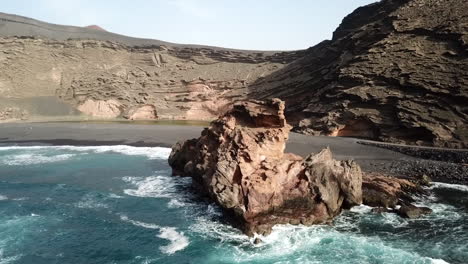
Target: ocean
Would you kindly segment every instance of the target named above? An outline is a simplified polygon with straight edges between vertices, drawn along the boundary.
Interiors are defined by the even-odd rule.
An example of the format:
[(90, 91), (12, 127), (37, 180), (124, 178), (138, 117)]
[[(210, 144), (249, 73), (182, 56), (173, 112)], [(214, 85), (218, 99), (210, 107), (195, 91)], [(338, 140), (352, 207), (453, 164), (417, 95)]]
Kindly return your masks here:
[(434, 211), (431, 215), (415, 220), (402, 219), (394, 214), (386, 213), (381, 214), (371, 213), (371, 208), (363, 205), (355, 207), (336, 218), (333, 225), (308, 227), (286, 225), (276, 226), (271, 235), (261, 238), (263, 242), (255, 246), (253, 240), (225, 223), (220, 210), (216, 205), (192, 193), (190, 178), (172, 177), (167, 161), (171, 149), (155, 147), (105, 146), (87, 147), (67, 146), (0, 146), (0, 264), (13, 263), (49, 264), (54, 263), (198, 263), (409, 263), (468, 263), (468, 186), (434, 183), (429, 189), (429, 197), (417, 197), (418, 204), (430, 207)]

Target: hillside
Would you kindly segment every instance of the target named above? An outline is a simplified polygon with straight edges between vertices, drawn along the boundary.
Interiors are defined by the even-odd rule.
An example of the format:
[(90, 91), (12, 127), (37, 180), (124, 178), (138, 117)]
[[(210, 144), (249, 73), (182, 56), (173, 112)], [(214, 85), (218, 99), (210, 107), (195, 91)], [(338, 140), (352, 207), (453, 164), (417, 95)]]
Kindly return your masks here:
[(252, 95), (258, 98), (279, 97), (286, 100), (289, 121), (293, 123), (296, 131), (309, 134), (362, 137), (392, 142), (453, 147), (468, 147), (468, 0), (385, 0), (358, 9), (346, 17), (334, 33), (333, 38), (309, 49), (304, 57), (264, 78), (260, 79), (250, 87)]
[(46, 116), (74, 116), (80, 113), (94, 118), (173, 119), (212, 120), (235, 101), (250, 98), (261, 99), (278, 97), (286, 101), (286, 114), (295, 131), (313, 135), (348, 136), (367, 138), (390, 142), (460, 148), (468, 146), (468, 2), (463, 0), (384, 0), (377, 3), (359, 8), (345, 18), (333, 34), (333, 38), (306, 50), (285, 52), (236, 50), (205, 46), (176, 44), (155, 40), (133, 38), (91, 28), (54, 25), (27, 18), (0, 13), (0, 119), (6, 120), (42, 118)]

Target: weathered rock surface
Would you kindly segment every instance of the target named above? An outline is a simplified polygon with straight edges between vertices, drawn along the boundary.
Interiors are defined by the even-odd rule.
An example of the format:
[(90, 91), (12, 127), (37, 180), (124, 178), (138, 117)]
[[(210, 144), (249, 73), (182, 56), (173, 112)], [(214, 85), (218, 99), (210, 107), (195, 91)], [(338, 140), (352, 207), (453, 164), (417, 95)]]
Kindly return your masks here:
[[(305, 51), (279, 52), (245, 51), (195, 45), (184, 45), (155, 40), (133, 38), (94, 29), (54, 25), (27, 18), (0, 13), (0, 100), (31, 98), (41, 96), (54, 96), (76, 108), (90, 100), (97, 101), (118, 100), (121, 117), (135, 108), (153, 104), (160, 119), (177, 119), (213, 120), (237, 100), (279, 98), (287, 102), (285, 113), (296, 132), (318, 135), (363, 137), (389, 142), (459, 148), (468, 148), (468, 15), (468, 0), (384, 0), (362, 7), (347, 16), (333, 34), (333, 39), (325, 41)], [(24, 112), (23, 106), (13, 105), (17, 112)]]
[(432, 213), (432, 209), (425, 207), (419, 207), (412, 204), (414, 195), (425, 195), (425, 190), (421, 187), (424, 185), (428, 185), (430, 181), (427, 176), (423, 175), (418, 179), (410, 180), (387, 176), (382, 174), (374, 173), (365, 173), (363, 176), (362, 189), (363, 203), (370, 206), (375, 207), (373, 211), (376, 212), (393, 212), (405, 218), (418, 218), (424, 215)]
[(120, 102), (112, 99), (108, 100), (100, 100), (96, 101), (92, 99), (87, 99), (84, 103), (80, 104), (77, 108), (81, 112), (94, 117), (110, 118), (114, 118), (118, 117), (121, 113), (122, 106)]
[(309, 49), (304, 57), (250, 85), (251, 97), (260, 98), (279, 97), (287, 102), (286, 115), (296, 131), (316, 135), (364, 137), (392, 142), (449, 147), (468, 147), (468, 0), (383, 0), (377, 3), (362, 7), (346, 17), (334, 33), (332, 40), (323, 42)]
[[(98, 118), (131, 117), (126, 113), (150, 104), (156, 108), (158, 118), (167, 119), (213, 120), (235, 101), (247, 98), (248, 92), (248, 85), (261, 76), (267, 75), (302, 56), (305, 51), (278, 52), (268, 51), (246, 51), (195, 45), (183, 45), (155, 40), (131, 38), (92, 28), (70, 27), (50, 24), (27, 18), (0, 13), (0, 99), (7, 100), (45, 96), (54, 96), (80, 110), (87, 115)], [(19, 110), (23, 111), (22, 106), (18, 105)], [(108, 104), (111, 99), (113, 107)]]
[(173, 148), (168, 162), (173, 169), (173, 174), (192, 177), (194, 185), (201, 193), (209, 196), (227, 211), (233, 215), (240, 228), (247, 234), (270, 232), (272, 225), (286, 223), (307, 225), (330, 222), (342, 209), (362, 202), (362, 177), (360, 167), (352, 161), (338, 161), (333, 159), (329, 149), (325, 149), (319, 153), (310, 155), (305, 159), (290, 153), (284, 153), (285, 145), (291, 128), (286, 122), (284, 115), (284, 103), (276, 98), (265, 102), (249, 101), (235, 104), (231, 110), (217, 120), (212, 122), (210, 127), (204, 130), (200, 138), (177, 143)]
[(130, 120), (149, 120), (156, 119), (158, 118), (157, 113), (156, 107), (153, 105), (145, 105), (143, 106), (131, 108), (129, 109), (127, 114), (124, 115), (124, 117)]

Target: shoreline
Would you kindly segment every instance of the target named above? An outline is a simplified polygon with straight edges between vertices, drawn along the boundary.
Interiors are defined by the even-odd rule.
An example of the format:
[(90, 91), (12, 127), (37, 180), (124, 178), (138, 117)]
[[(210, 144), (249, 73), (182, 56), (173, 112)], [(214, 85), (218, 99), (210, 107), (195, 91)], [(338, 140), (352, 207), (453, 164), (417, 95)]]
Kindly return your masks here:
[[(339, 160), (354, 159), (361, 167), (363, 171), (383, 173), (398, 177), (420, 177), (423, 173), (436, 181), (468, 185), (468, 166), (463, 162), (468, 155), (468, 150), (456, 150), (398, 145), (387, 144), (380, 142), (366, 141), (363, 145), (363, 140), (354, 138), (318, 136), (308, 136), (291, 132), (285, 152), (290, 152), (304, 157), (312, 153), (317, 153), (324, 148), (330, 147), (334, 157)], [(69, 145), (75, 146), (126, 145), (137, 147), (165, 147), (170, 148), (178, 141), (199, 137), (204, 126), (192, 125), (172, 125), (160, 124), (152, 125), (146, 124), (116, 123), (58, 122), (48, 122), (44, 123), (35, 122), (31, 123), (0, 123), (0, 146)], [(455, 151), (463, 158), (452, 159), (450, 155)], [(425, 152), (429, 151), (430, 155), (418, 155)]]

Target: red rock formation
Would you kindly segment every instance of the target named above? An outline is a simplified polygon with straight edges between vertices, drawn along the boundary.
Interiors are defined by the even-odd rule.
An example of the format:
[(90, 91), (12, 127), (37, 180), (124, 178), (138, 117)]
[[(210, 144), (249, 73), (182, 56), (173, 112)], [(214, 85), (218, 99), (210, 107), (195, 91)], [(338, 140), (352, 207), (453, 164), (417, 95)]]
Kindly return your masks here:
[(210, 127), (204, 130), (200, 138), (177, 143), (173, 148), (169, 161), (175, 175), (191, 176), (195, 186), (200, 192), (209, 196), (228, 212), (232, 213), (237, 223), (244, 232), (250, 235), (254, 233), (268, 233), (274, 224), (288, 223), (309, 225), (329, 222), (345, 207), (362, 203), (362, 177), (360, 167), (352, 161), (337, 161), (333, 159), (329, 149), (322, 150), (319, 154), (311, 155), (304, 160), (299, 156), (289, 153), (284, 153), (285, 145), (291, 128), (286, 122), (284, 115), (284, 103), (276, 98), (265, 102), (251, 101), (235, 104), (231, 110), (217, 120), (212, 122)]
[(410, 203), (415, 202), (412, 196), (415, 194), (424, 194), (424, 190), (420, 186), (428, 184), (430, 180), (427, 176), (423, 176), (416, 182), (378, 174), (374, 173), (367, 173), (363, 175), (362, 186), (363, 203), (370, 206), (377, 207), (374, 210), (378, 212), (394, 212), (405, 218), (417, 218), (421, 216), (432, 212), (431, 208), (423, 207), (418, 207)]

